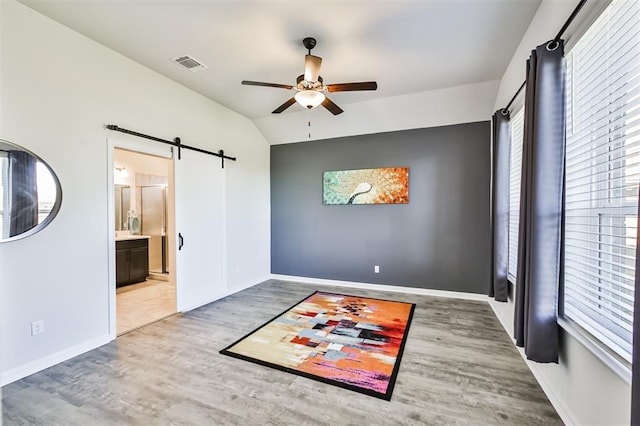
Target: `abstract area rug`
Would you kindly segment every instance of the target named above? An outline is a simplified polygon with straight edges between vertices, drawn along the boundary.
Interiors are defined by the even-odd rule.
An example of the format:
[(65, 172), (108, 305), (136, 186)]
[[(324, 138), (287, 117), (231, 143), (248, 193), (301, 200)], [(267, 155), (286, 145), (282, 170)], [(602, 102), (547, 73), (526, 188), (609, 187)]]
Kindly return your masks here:
[(415, 305), (408, 303), (320, 292), (316, 292), (224, 349), (220, 353), (270, 367), (390, 401)]

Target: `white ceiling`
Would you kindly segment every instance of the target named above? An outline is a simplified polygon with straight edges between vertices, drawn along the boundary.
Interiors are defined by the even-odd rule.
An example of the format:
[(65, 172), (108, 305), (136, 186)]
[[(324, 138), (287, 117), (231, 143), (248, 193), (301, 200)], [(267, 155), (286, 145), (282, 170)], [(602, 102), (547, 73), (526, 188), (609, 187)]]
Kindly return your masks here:
[[(301, 41), (307, 35), (319, 40), (313, 54), (323, 57), (322, 72), (325, 84), (374, 80), (379, 83), (377, 92), (347, 92), (331, 94), (331, 98), (347, 112), (349, 103), (495, 80), (501, 78), (541, 0), (426, 0), (422, 1), (378, 0), (307, 1), (243, 0), (121, 0), (19, 0), (24, 4), (171, 79), (249, 118), (266, 118), (272, 110), (294, 94), (283, 89), (243, 86), (239, 83), (244, 79), (295, 85), (295, 77), (303, 72), (305, 50)], [(169, 60), (181, 55), (190, 55), (208, 66), (206, 70), (191, 72)], [(283, 114), (299, 111), (302, 107), (294, 105)]]

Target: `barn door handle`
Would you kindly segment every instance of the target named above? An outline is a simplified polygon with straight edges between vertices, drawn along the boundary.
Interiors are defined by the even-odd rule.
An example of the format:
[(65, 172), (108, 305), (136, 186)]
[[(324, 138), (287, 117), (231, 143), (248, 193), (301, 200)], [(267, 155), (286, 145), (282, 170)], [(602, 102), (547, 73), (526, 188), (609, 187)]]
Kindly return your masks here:
[(179, 245), (178, 250), (181, 250), (184, 244), (184, 240), (182, 235), (180, 232), (178, 235), (179, 241)]

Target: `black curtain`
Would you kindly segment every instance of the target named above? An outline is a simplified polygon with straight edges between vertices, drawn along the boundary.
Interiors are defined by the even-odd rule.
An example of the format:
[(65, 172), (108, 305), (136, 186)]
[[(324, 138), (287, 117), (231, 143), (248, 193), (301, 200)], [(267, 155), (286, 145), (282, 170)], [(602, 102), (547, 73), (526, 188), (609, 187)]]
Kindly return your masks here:
[(10, 204), (10, 215), (9, 238), (23, 233), (34, 227), (38, 224), (38, 202), (36, 172), (36, 159), (28, 153), (23, 151), (10, 151), (8, 154), (9, 166)]
[(508, 266), (508, 242), (509, 220), (509, 182), (511, 133), (510, 128), (510, 118), (508, 110), (497, 110), (492, 117), (492, 199), (491, 218), (492, 240), (492, 269), (491, 286), (489, 292), (489, 297), (494, 297), (496, 301), (506, 302), (508, 298), (508, 280), (507, 276)]
[[(635, 276), (634, 307), (633, 340), (632, 363), (632, 395), (631, 426), (640, 426), (640, 250), (636, 249)], [(640, 219), (638, 225), (636, 242), (640, 242)], [(640, 211), (640, 199), (639, 201), (639, 213)]]
[(559, 285), (561, 277), (561, 252), (565, 150), (565, 91), (563, 57), (563, 41), (547, 43), (536, 48), (527, 62), (526, 88), (519, 233), (517, 280), (516, 287), (514, 329), (516, 344), (524, 348), (528, 359), (539, 362), (558, 362), (558, 329), (557, 318)]

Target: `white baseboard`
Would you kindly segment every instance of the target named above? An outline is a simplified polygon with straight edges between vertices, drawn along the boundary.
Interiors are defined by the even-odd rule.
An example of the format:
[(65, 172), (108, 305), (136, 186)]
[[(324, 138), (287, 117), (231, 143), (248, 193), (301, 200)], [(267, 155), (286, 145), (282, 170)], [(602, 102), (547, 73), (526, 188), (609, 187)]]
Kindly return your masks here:
[(540, 367), (534, 362), (527, 360), (523, 349), (518, 347), (517, 349), (527, 364), (530, 370), (531, 371), (560, 417), (565, 424), (566, 425), (579, 425), (569, 410), (564, 403), (561, 397), (557, 393), (552, 385), (548, 382), (540, 371)]
[(510, 327), (507, 322), (507, 320), (494, 305), (501, 302), (490, 301), (490, 305), (499, 321), (508, 334), (510, 339), (532, 373), (538, 382), (540, 386), (564, 423), (567, 425), (577, 425), (579, 424), (575, 419), (571, 412), (556, 391), (554, 387), (548, 382), (543, 374), (542, 374), (540, 365), (527, 359), (524, 349), (515, 345), (515, 341), (510, 334)]
[[(13, 382), (82, 354), (97, 348), (114, 340), (115, 336), (106, 335), (71, 347), (20, 366), (11, 370), (5, 371), (0, 373), (0, 386), (4, 386)], [(186, 310), (194, 309), (256, 285), (258, 282), (250, 282), (241, 285), (230, 290), (209, 301)]]
[[(470, 300), (488, 302), (505, 331), (509, 332), (510, 328), (507, 323), (507, 319), (497, 310), (494, 304), (488, 296), (473, 293), (457, 292), (408, 287), (384, 285), (378, 284), (322, 279), (306, 277), (272, 274), (270, 278), (285, 281), (289, 281), (321, 285), (329, 285), (343, 287), (359, 288), (363, 289), (405, 293)], [(573, 416), (557, 393), (541, 372), (541, 367), (534, 362), (527, 360), (523, 349), (515, 346), (515, 341), (511, 339), (514, 345), (552, 404), (565, 424), (570, 425), (578, 425)]]
[(270, 278), (268, 277), (264, 279), (256, 281), (251, 281), (232, 288), (225, 291), (206, 301), (180, 310), (179, 312), (187, 312), (201, 307), (241, 291), (254, 286)]
[(0, 373), (0, 386), (4, 386), (8, 384), (45, 369), (106, 344), (114, 339), (109, 335), (105, 335), (98, 338), (87, 341), (33, 361), (10, 370)]
[(249, 288), (257, 285), (269, 279), (270, 279), (270, 275), (265, 278), (263, 278), (255, 280), (250, 280), (243, 283), (235, 286), (229, 290), (227, 294), (226, 293), (224, 297), (228, 296)]
[(299, 282), (309, 284), (325, 285), (383, 291), (423, 295), (448, 298), (453, 298), (486, 302), (490, 301), (488, 296), (474, 293), (459, 292), (420, 288), (400, 286), (395, 286), (379, 284), (356, 282), (325, 279), (286, 275), (272, 274), (270, 278), (284, 281)]
[[(507, 322), (507, 320), (496, 307), (498, 303), (502, 304), (504, 302), (497, 302), (491, 299), (490, 299), (489, 303), (494, 313), (504, 329), (507, 333), (514, 344), (515, 346), (515, 340), (511, 337), (511, 333), (510, 328)], [(505, 302), (510, 304), (512, 303), (510, 302)], [(516, 348), (518, 348), (517, 345)]]

